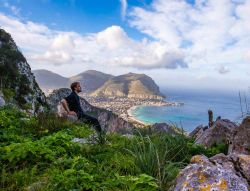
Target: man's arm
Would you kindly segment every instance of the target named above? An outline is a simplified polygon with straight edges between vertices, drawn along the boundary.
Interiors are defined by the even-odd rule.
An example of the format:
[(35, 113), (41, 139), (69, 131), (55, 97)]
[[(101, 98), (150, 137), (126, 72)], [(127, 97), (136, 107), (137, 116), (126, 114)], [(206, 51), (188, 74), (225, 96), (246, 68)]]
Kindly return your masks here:
[(69, 116), (70, 115), (75, 115), (77, 114), (73, 111), (70, 111), (68, 105), (67, 101), (64, 99), (63, 100), (62, 98), (61, 103), (63, 107)]

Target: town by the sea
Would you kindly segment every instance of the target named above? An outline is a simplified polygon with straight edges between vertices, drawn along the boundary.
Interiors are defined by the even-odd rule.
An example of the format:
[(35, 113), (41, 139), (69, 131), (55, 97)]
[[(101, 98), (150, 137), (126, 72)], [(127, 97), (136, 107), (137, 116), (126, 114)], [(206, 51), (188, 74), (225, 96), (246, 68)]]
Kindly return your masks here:
[(247, 109), (246, 107), (245, 98), (250, 96), (249, 92), (242, 92), (241, 95), (242, 108), (241, 108), (239, 92), (227, 92), (209, 91), (181, 90), (175, 90), (162, 90), (163, 94), (167, 95), (166, 101), (180, 102), (185, 104), (184, 105), (178, 106), (139, 106), (132, 110), (131, 113), (133, 117), (142, 122), (147, 123), (158, 123), (162, 122), (171, 123), (175, 124), (184, 129), (185, 131), (190, 132), (196, 127), (201, 124), (206, 125), (208, 124), (208, 109), (213, 110), (214, 120), (219, 116), (224, 119), (229, 119), (237, 123), (241, 121), (242, 109), (244, 113)]

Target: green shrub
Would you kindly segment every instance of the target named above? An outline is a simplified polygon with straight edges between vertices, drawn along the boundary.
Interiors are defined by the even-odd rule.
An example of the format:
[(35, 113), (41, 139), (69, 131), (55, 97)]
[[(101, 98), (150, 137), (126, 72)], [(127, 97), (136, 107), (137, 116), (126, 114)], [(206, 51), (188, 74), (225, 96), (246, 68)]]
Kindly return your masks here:
[(172, 182), (178, 173), (180, 168), (184, 166), (183, 163), (186, 159), (187, 155), (186, 144), (186, 140), (183, 136), (179, 136), (173, 137), (169, 135), (165, 134), (154, 134), (156, 135), (147, 136), (143, 137), (142, 135), (135, 138), (135, 142), (132, 145), (132, 149), (127, 150), (134, 156), (136, 165), (144, 173), (156, 178), (161, 188), (166, 188), (170, 187)]
[(20, 190), (24, 190), (23, 188), (27, 185), (29, 185), (39, 180), (38, 173), (39, 175), (39, 169), (38, 171), (37, 166), (33, 166), (32, 168), (25, 168), (20, 170), (16, 170), (12, 172), (4, 168), (2, 168), (2, 170), (0, 178), (0, 188), (2, 191), (7, 190), (5, 191), (16, 190), (14, 191)]
[(3, 88), (3, 92), (2, 90), (4, 97), (4, 98), (7, 102), (11, 101), (11, 99), (15, 96), (15, 92), (13, 90), (6, 88), (4, 90)]
[(207, 148), (206, 148), (202, 145), (194, 144), (194, 142), (193, 141), (189, 141), (188, 144), (189, 155), (192, 156), (196, 155), (200, 155), (202, 154), (208, 157), (211, 157), (217, 154), (222, 153), (227, 154), (228, 150), (228, 145), (227, 145), (223, 143), (217, 144), (213, 144), (211, 147)]

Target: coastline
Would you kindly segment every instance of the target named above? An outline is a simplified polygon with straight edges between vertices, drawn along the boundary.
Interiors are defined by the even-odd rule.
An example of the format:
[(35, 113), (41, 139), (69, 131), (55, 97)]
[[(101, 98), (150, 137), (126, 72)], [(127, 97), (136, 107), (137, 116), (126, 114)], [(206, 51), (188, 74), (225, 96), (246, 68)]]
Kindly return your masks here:
[(134, 116), (132, 115), (132, 111), (136, 109), (138, 107), (143, 106), (145, 105), (136, 105), (138, 106), (133, 106), (127, 110), (128, 120), (134, 122), (138, 123), (145, 126), (151, 125), (153, 123), (147, 123), (142, 121), (138, 119)]
[(180, 106), (184, 105), (184, 103), (174, 102), (168, 102), (164, 101), (164, 102), (155, 103), (145, 104), (138, 105), (130, 107), (127, 111), (128, 120), (132, 120), (130, 121), (135, 122), (143, 125), (146, 126), (154, 124), (155, 123), (145, 122), (138, 119), (132, 114), (133, 110), (134, 110), (139, 107), (148, 106), (155, 106), (159, 107), (164, 106)]
[(154, 122), (146, 122), (139, 119), (135, 116), (133, 116), (133, 109), (134, 111), (137, 107), (148, 106), (154, 106), (158, 107), (163, 106), (176, 106), (176, 107), (184, 105), (184, 103), (168, 101), (163, 99), (162, 100), (146, 99), (135, 98), (121, 97), (93, 97), (86, 95), (88, 94), (83, 94), (85, 95), (82, 95), (91, 105), (111, 111), (116, 114), (120, 116), (122, 118), (128, 121), (129, 121), (139, 127), (143, 127), (154, 124)]

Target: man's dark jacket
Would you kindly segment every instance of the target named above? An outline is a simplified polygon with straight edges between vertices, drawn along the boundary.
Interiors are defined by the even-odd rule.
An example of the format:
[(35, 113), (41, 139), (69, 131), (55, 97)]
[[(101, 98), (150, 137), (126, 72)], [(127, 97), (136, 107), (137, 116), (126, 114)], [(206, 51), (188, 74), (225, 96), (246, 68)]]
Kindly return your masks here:
[(68, 104), (69, 108), (70, 111), (74, 111), (77, 115), (79, 118), (83, 113), (83, 111), (80, 104), (80, 99), (78, 95), (73, 90), (70, 95), (65, 98)]

